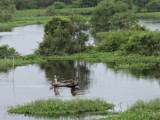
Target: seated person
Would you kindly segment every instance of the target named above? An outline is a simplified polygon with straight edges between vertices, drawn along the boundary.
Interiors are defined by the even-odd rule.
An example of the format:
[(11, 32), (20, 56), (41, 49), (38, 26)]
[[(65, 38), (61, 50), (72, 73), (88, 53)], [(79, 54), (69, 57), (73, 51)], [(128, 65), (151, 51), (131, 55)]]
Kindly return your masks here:
[(72, 79), (70, 81), (71, 84), (75, 84), (75, 78), (73, 76)]
[(59, 77), (59, 76), (54, 75), (54, 84), (60, 85), (59, 84), (61, 83), (57, 81)]

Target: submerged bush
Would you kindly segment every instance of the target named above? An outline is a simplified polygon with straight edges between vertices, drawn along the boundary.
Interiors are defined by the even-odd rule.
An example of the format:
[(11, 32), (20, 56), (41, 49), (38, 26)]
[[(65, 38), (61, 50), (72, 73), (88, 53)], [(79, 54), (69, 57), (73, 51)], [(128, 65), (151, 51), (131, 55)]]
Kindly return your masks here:
[(159, 55), (160, 53), (160, 32), (141, 31), (135, 30), (119, 30), (121, 31), (112, 32), (108, 34), (104, 40), (95, 47), (96, 50), (98, 51), (109, 52), (118, 51), (122, 53), (123, 54), (136, 54), (148, 56), (155, 55)]
[(13, 56), (17, 56), (18, 54), (14, 48), (9, 48), (9, 46), (7, 45), (2, 45), (4, 46), (0, 46), (0, 58), (8, 58)]
[(83, 32), (88, 28), (84, 22), (81, 18), (77, 18), (73, 16), (69, 19), (67, 19), (60, 17), (55, 17), (45, 25), (45, 32), (44, 41), (38, 45), (40, 46), (36, 52), (37, 54), (46, 55), (58, 55), (71, 54), (81, 52), (87, 50), (87, 48), (85, 45), (85, 43), (88, 39), (88, 35)]

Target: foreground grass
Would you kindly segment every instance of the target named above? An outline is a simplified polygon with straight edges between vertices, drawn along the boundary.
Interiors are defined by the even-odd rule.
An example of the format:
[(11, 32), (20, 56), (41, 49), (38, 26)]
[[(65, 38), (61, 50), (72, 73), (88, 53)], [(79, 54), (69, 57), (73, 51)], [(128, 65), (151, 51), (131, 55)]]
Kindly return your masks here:
[(58, 99), (50, 99), (46, 100), (38, 100), (34, 102), (27, 104), (23, 106), (19, 106), (15, 108), (11, 107), (8, 112), (11, 113), (23, 114), (27, 115), (40, 116), (51, 117), (68, 116), (83, 114), (107, 114), (111, 113), (106, 111), (106, 110), (113, 109), (114, 105), (113, 104), (109, 104), (104, 101), (97, 99), (93, 100), (85, 99), (78, 99), (69, 101), (65, 101)]
[(140, 100), (136, 102), (133, 106), (132, 105), (130, 109), (125, 112), (123, 112), (118, 116), (114, 116), (101, 119), (99, 120), (160, 120), (160, 99), (158, 98), (153, 100), (147, 101), (146, 102), (141, 100)]

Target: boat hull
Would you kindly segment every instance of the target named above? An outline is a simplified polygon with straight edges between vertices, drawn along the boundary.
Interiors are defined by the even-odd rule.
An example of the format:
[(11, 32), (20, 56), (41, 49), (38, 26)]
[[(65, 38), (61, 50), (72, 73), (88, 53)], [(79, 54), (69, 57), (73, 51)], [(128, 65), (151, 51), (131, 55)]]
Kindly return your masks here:
[(57, 87), (74, 87), (78, 86), (78, 83), (72, 84), (56, 84), (52, 83), (52, 86)]

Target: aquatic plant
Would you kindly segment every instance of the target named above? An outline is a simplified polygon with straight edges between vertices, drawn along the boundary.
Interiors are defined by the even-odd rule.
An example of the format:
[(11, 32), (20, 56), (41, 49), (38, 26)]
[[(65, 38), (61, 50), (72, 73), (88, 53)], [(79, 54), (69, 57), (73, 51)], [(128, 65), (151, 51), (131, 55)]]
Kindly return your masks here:
[(67, 116), (71, 115), (88, 114), (105, 113), (110, 113), (105, 110), (113, 109), (114, 105), (113, 104), (109, 104), (104, 101), (103, 101), (99, 99), (91, 99), (93, 100), (87, 99), (82, 99), (68, 100), (64, 101), (59, 99), (50, 99), (46, 100), (38, 100), (34, 102), (32, 102), (23, 106), (18, 106), (15, 108), (11, 107), (8, 112), (11, 113), (23, 114), (27, 115), (42, 116), (50, 117)]
[(159, 120), (160, 116), (159, 111), (160, 113), (160, 100), (159, 98), (155, 98), (157, 99), (147, 101), (139, 100), (134, 104), (125, 112), (121, 112), (119, 116), (112, 116), (105, 118), (99, 120)]

